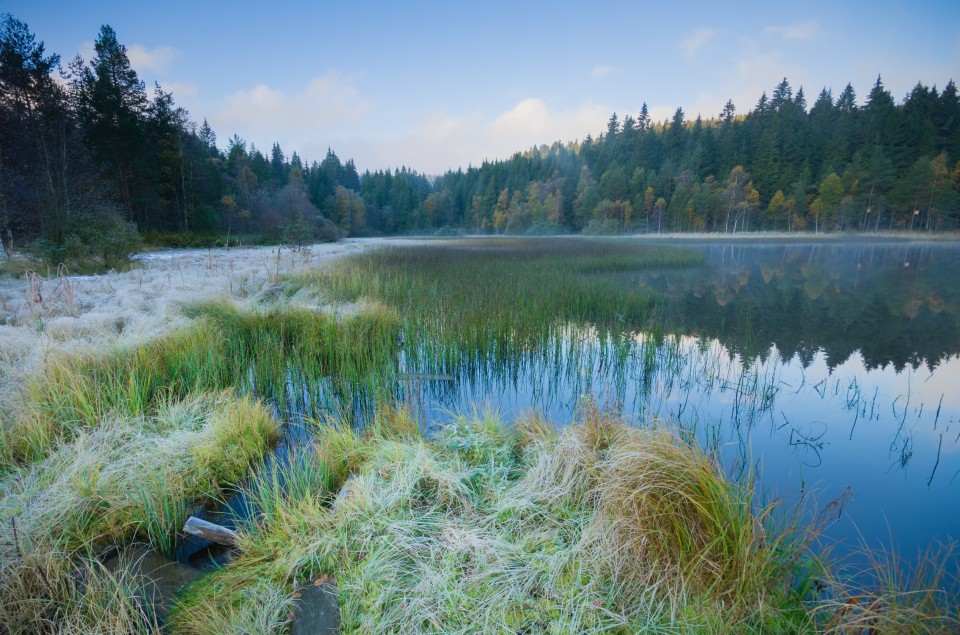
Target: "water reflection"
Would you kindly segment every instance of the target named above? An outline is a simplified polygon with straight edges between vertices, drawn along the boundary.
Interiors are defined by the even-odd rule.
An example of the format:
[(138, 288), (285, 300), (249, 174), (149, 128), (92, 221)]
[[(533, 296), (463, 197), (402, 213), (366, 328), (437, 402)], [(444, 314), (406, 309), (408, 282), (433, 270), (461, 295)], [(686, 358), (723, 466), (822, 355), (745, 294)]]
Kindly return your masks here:
[[(428, 429), (478, 405), (499, 411), (507, 421), (534, 409), (562, 425), (573, 418), (584, 394), (630, 417), (662, 419), (717, 453), (732, 472), (756, 468), (766, 494), (794, 499), (815, 496), (821, 505), (852, 492), (841, 521), (830, 528), (828, 534), (855, 549), (860, 539), (908, 554), (927, 547), (933, 538), (956, 537), (960, 521), (960, 356), (960, 248), (950, 243), (857, 242), (761, 243), (688, 243), (706, 253), (705, 267), (598, 274), (646, 289), (660, 298), (659, 315), (676, 333), (656, 336), (638, 332), (602, 333), (585, 324), (568, 324), (542, 345), (497, 352), (450, 351), (409, 333), (392, 369), (357, 386), (329, 377), (303, 377), (293, 370), (277, 406), (288, 421), (333, 414), (362, 426), (378, 399), (393, 398), (410, 403)], [(310, 440), (309, 431), (291, 424), (279, 461)]]
[(774, 347), (786, 358), (798, 357), (806, 365), (819, 353), (824, 353), (831, 368), (859, 352), (868, 368), (931, 365), (960, 352), (960, 286), (956, 282), (960, 273), (960, 248), (949, 242), (904, 243), (900, 242), (836, 242), (807, 244), (783, 243), (709, 245), (704, 247), (709, 263), (705, 269), (638, 274), (637, 284), (658, 289), (673, 300), (665, 305), (665, 321), (691, 331), (719, 338), (730, 351), (750, 359)]
[(955, 388), (960, 378), (960, 249), (949, 243), (757, 244), (699, 246), (707, 252), (706, 268), (618, 274), (625, 282), (652, 288), (667, 299), (662, 308), (664, 322), (687, 334), (654, 341), (642, 334), (603, 338), (588, 329), (571, 327), (550, 345), (515, 359), (468, 359), (455, 368), (405, 368), (410, 373), (447, 372), (457, 380), (405, 382), (402, 396), (417, 407), (424, 421), (441, 421), (479, 402), (501, 412), (508, 421), (526, 410), (542, 411), (561, 424), (572, 419), (581, 395), (588, 394), (630, 416), (664, 419), (719, 453), (728, 467), (756, 466), (769, 493), (779, 496), (816, 496), (822, 505), (850, 491), (853, 495), (842, 521), (830, 528), (828, 535), (855, 547), (860, 539), (910, 553), (956, 533), (960, 523), (960, 393)]

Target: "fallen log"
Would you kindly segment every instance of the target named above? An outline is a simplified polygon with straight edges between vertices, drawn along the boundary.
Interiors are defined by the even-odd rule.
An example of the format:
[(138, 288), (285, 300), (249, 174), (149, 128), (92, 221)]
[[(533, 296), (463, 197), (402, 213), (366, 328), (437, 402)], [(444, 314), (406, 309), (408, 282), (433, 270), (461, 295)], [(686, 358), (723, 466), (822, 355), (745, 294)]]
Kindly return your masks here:
[(227, 546), (232, 546), (236, 543), (237, 537), (237, 533), (231, 529), (191, 516), (187, 520), (183, 528), (185, 533), (201, 537), (211, 542)]

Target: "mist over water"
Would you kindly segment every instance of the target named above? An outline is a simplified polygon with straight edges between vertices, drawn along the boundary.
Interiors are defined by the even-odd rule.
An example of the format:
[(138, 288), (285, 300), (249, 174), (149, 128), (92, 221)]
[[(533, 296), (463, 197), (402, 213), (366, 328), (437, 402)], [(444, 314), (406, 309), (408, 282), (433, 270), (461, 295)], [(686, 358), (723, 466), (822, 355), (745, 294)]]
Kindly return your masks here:
[(670, 422), (718, 453), (731, 472), (755, 468), (766, 495), (807, 502), (812, 514), (846, 492), (846, 504), (824, 536), (840, 554), (857, 548), (861, 540), (871, 547), (894, 548), (907, 558), (937, 540), (956, 538), (960, 517), (960, 329), (960, 246), (944, 242), (754, 242), (685, 243), (706, 253), (704, 267), (614, 273), (626, 283), (655, 288), (669, 299), (662, 308), (663, 323), (676, 326), (676, 333), (657, 340), (641, 333), (601, 337), (587, 328), (570, 326), (556, 344), (509, 362), (493, 358), (444, 368), (409, 365), (400, 389), (425, 422), (439, 423), (480, 404), (503, 413), (507, 421), (526, 411), (539, 410), (561, 425), (573, 419), (582, 394), (644, 422), (654, 418)]
[[(750, 471), (758, 477), (760, 496), (803, 504), (809, 520), (839, 497), (845, 504), (833, 508), (823, 541), (838, 555), (857, 560), (860, 546), (894, 550), (909, 561), (921, 550), (960, 537), (960, 286), (960, 245), (943, 241), (721, 241), (677, 243), (704, 252), (703, 265), (586, 273), (652, 291), (659, 299), (654, 318), (667, 328), (657, 334), (634, 330), (635, 316), (622, 315), (620, 331), (575, 322), (554, 330), (547, 342), (509, 349), (437, 354), (425, 333), (405, 333), (392, 372), (372, 384), (303, 376), (291, 368), (284, 398), (275, 402), (280, 417), (288, 422), (283, 440), (268, 464), (292, 461), (313, 438), (308, 426), (298, 425), (302, 418), (332, 415), (362, 427), (377, 398), (388, 394), (410, 406), (428, 436), (461, 413), (487, 408), (499, 412), (507, 423), (530, 411), (541, 412), (559, 426), (573, 421), (585, 396), (643, 425), (657, 420), (718, 454), (722, 465), (735, 477)], [(245, 517), (250, 511), (242, 497), (229, 502), (230, 513)], [(251, 374), (250, 390), (259, 392)]]

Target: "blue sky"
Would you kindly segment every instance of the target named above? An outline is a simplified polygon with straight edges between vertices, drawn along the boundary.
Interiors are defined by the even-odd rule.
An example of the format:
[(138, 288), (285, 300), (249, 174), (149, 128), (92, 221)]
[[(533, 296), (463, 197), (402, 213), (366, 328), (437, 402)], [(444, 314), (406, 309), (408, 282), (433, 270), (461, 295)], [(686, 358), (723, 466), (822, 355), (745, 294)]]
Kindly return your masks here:
[(951, 78), (960, 81), (960, 2), (845, 2), (745, 3), (549, 2), (296, 3), (236, 2), (230, 3), (0, 0), (0, 9), (26, 22), (34, 33), (66, 61), (79, 52), (88, 60), (101, 23), (112, 25), (148, 87), (157, 80), (196, 121), (209, 120), (222, 146), (234, 132), (266, 151), (277, 140), (288, 155), (295, 150), (307, 160), (320, 160), (330, 145), (342, 159), (354, 158), (360, 170), (406, 165), (430, 174), (510, 154), (533, 145), (599, 134), (612, 112), (635, 114), (646, 101), (655, 119), (665, 119), (680, 105), (690, 118), (716, 116), (728, 98), (744, 113), (786, 75), (794, 89), (802, 85), (810, 104), (824, 85), (838, 94), (850, 81), (862, 102), (879, 73), (898, 102), (919, 81), (942, 88)]

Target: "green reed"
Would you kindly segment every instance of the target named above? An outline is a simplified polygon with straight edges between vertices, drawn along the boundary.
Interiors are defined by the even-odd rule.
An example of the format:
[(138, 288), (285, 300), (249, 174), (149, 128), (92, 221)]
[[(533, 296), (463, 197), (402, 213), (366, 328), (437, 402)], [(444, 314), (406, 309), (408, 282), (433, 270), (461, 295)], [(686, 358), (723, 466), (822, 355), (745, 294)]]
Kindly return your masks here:
[(406, 339), (407, 364), (451, 369), (474, 360), (504, 359), (515, 360), (569, 334), (570, 326), (595, 329), (600, 336), (641, 331), (656, 334), (667, 332), (660, 318), (663, 295), (644, 286), (638, 273), (647, 269), (694, 267), (703, 264), (703, 255), (695, 250), (648, 245), (618, 240), (555, 239), (481, 240), (403, 248), (390, 248), (346, 259), (325, 270), (286, 280), (290, 294), (314, 284), (338, 302), (380, 301), (394, 308), (401, 318)]
[(372, 369), (389, 366), (399, 327), (395, 315), (385, 310), (369, 311), (343, 321), (317, 312), (278, 305), (245, 311), (227, 302), (210, 302), (185, 307), (184, 311), (196, 320), (182, 330), (137, 346), (96, 355), (53, 355), (42, 373), (29, 382), (25, 412), (3, 434), (1, 446), (4, 463), (38, 459), (61, 438), (72, 438), (77, 432), (95, 425), (110, 412), (133, 416), (151, 413), (163, 400), (182, 399), (193, 393), (229, 388), (252, 389), (256, 394), (284, 401), (292, 365), (312, 382), (324, 377), (335, 377), (342, 381), (357, 381), (370, 375)]

